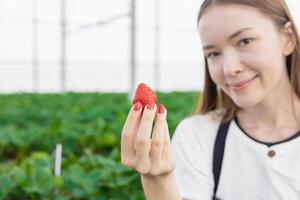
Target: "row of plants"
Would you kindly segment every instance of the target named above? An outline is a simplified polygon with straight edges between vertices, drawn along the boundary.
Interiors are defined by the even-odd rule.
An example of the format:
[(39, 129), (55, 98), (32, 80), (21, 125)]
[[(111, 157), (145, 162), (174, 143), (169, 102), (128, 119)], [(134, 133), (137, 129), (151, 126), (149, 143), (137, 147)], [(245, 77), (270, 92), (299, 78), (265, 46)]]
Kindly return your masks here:
[[(19, 199), (26, 200), (47, 199), (66, 200), (80, 199), (87, 200), (117, 200), (121, 199), (140, 200), (145, 199), (140, 181), (140, 177), (136, 172), (120, 163), (120, 141), (122, 128), (126, 119), (131, 103), (126, 93), (117, 94), (113, 93), (66, 93), (62, 94), (18, 94), (0, 95), (0, 199), (13, 200)], [(181, 92), (163, 93), (157, 92), (158, 100), (165, 105), (168, 110), (168, 120), (171, 137), (178, 123), (192, 112), (198, 100), (198, 92)], [(54, 176), (54, 153), (55, 147), (59, 142), (63, 147), (61, 176)]]

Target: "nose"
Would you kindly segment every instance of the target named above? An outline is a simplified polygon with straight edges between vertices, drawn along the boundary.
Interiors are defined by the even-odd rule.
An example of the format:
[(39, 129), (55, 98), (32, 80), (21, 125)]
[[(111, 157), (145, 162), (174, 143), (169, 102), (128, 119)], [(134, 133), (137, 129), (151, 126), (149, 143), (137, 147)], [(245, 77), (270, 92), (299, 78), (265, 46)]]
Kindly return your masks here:
[(237, 53), (233, 51), (229, 51), (231, 52), (224, 53), (223, 60), (223, 71), (225, 76), (232, 76), (237, 74), (243, 71), (244, 69), (243, 65), (241, 64), (240, 59)]

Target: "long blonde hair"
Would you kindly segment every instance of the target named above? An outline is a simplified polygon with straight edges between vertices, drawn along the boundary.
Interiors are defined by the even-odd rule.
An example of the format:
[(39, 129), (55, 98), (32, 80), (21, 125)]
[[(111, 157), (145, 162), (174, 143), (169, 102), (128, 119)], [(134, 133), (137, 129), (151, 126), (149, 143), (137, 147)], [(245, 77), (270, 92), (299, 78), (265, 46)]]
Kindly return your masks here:
[[(300, 97), (300, 40), (293, 17), (292, 17), (287, 5), (284, 0), (204, 0), (204, 1), (199, 11), (197, 24), (207, 8), (213, 5), (228, 4), (238, 4), (245, 5), (253, 7), (271, 19), (275, 24), (278, 30), (282, 29), (286, 23), (290, 21), (292, 25), (292, 28), (296, 36), (296, 45), (293, 52), (287, 57), (286, 62), (287, 69), (290, 81), (295, 92), (298, 97)], [(209, 74), (208, 68), (208, 64), (206, 59), (204, 56), (205, 62), (205, 78), (204, 89), (203, 94), (200, 95), (197, 106), (193, 114), (205, 114), (214, 111), (218, 110), (222, 110), (225, 112), (221, 112), (223, 118), (222, 122), (227, 122), (234, 118), (239, 108), (235, 105), (231, 98), (226, 95), (223, 91), (218, 91), (216, 84), (212, 80)]]

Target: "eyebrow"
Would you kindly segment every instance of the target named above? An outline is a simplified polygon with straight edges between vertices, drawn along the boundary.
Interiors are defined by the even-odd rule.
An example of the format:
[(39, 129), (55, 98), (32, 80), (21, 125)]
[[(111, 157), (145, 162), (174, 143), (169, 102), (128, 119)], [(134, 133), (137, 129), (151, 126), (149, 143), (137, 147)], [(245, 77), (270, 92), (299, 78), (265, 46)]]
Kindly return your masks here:
[[(241, 29), (229, 36), (227, 40), (229, 40), (227, 41), (231, 40), (241, 34), (242, 32), (252, 29), (251, 27), (246, 27)], [(203, 51), (204, 50), (210, 49), (216, 47), (213, 45), (206, 45), (203, 47)]]

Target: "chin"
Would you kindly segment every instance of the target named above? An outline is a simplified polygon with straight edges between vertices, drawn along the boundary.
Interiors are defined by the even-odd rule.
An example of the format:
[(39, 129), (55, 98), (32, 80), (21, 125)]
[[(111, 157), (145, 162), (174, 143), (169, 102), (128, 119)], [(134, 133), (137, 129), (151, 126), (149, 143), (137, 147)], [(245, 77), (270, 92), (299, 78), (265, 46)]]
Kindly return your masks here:
[(249, 108), (254, 106), (258, 104), (259, 103), (259, 99), (257, 98), (253, 98), (254, 97), (250, 98), (232, 98), (233, 101), (238, 107), (243, 108)]

